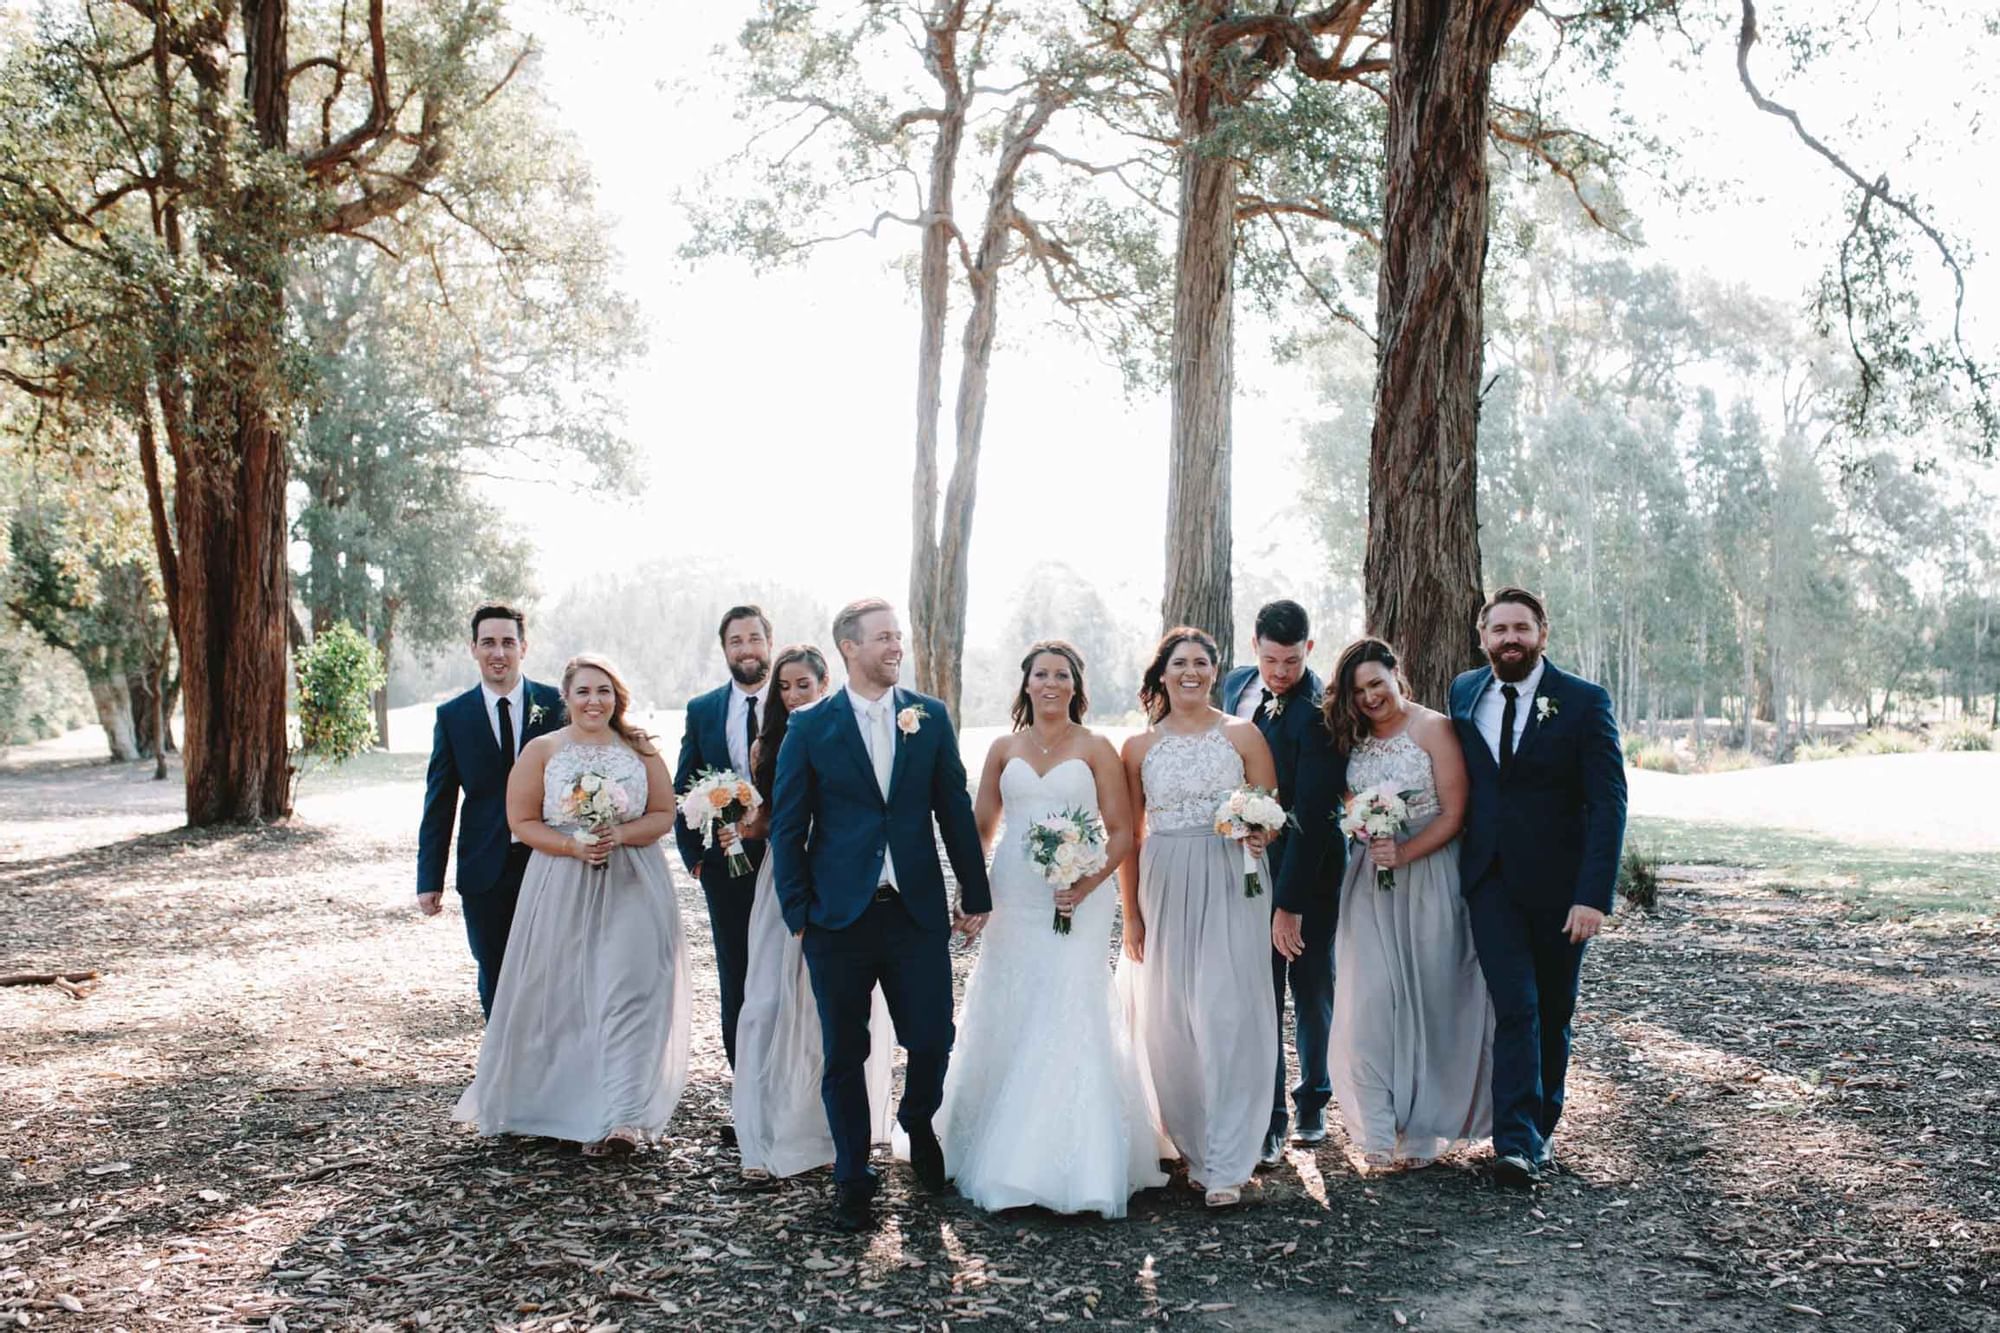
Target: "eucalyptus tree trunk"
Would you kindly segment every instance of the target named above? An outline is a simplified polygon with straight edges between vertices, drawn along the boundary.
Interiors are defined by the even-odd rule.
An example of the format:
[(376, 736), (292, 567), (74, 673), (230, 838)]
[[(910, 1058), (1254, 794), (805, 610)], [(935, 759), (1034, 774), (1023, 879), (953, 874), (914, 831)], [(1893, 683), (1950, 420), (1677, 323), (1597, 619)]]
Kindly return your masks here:
[(1482, 293), (1489, 211), (1487, 156), (1491, 70), (1530, 0), (1402, 0), (1393, 8), (1379, 302), (1378, 369), (1370, 462), (1369, 526), (1364, 570), (1368, 627), (1398, 645), (1416, 698), (1441, 706), (1453, 675), (1477, 661), (1476, 621), (1481, 579), (1477, 508), (1477, 432), (1483, 337)]
[(1178, 95), (1181, 142), (1179, 207), (1171, 352), (1172, 402), (1162, 627), (1188, 624), (1208, 631), (1218, 643), (1221, 668), (1233, 664), (1231, 475), (1233, 368), (1233, 267), (1239, 170), (1235, 159), (1202, 151), (1201, 141), (1213, 126), (1213, 102), (1220, 94), (1200, 70), (1184, 70)]

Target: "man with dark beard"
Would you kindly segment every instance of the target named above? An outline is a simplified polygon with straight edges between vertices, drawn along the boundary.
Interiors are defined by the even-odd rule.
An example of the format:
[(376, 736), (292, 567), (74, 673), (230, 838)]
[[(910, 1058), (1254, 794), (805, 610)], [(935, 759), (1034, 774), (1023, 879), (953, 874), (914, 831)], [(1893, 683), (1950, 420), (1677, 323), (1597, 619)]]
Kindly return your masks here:
[(1489, 666), (1460, 674), (1450, 692), (1451, 715), (1465, 756), (1469, 782), (1468, 808), (1461, 844), (1461, 876), (1476, 947), (1495, 1011), (1492, 1075), (1495, 1175), (1505, 1184), (1531, 1187), (1553, 1164), (1551, 1139), (1563, 1107), (1571, 1031), (1584, 953), (1612, 906), (1626, 818), (1626, 786), (1619, 730), (1607, 691), (1547, 663), (1548, 617), (1540, 599), (1520, 588), (1502, 588), (1482, 607), (1477, 628)]
[[(723, 616), (718, 634), (732, 680), (689, 701), (675, 778), (676, 792), (683, 792), (702, 771), (728, 769), (747, 779), (751, 772), (751, 749), (757, 738), (768, 692), (772, 649), (772, 624), (757, 605), (732, 606)], [(758, 868), (767, 849), (764, 840), (744, 840), (742, 845), (751, 867), (741, 875), (730, 875), (722, 841), (704, 849), (702, 833), (677, 820), (674, 831), (684, 864), (701, 885), (707, 904), (720, 989), (722, 1034), (729, 1063), (734, 1066), (737, 1019), (743, 1003), (750, 921)]]

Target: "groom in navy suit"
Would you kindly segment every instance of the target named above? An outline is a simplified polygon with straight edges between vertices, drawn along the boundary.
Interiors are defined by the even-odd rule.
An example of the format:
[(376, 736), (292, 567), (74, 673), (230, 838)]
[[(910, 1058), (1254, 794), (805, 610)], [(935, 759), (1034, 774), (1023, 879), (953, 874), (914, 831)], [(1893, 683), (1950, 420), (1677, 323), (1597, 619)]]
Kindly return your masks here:
[(1627, 798), (1623, 753), (1614, 711), (1606, 691), (1545, 661), (1549, 619), (1539, 598), (1520, 588), (1502, 588), (1482, 608), (1477, 628), (1489, 666), (1460, 674), (1450, 690), (1451, 715), (1466, 759), (1469, 781), (1468, 810), (1461, 843), (1461, 875), (1476, 947), (1495, 1010), (1492, 1085), (1495, 1174), (1507, 1185), (1531, 1186), (1553, 1165), (1551, 1139), (1563, 1108), (1571, 1029), (1584, 953), (1612, 906), (1625, 826)]
[(821, 1090), (836, 1153), (834, 1227), (847, 1232), (868, 1228), (877, 1180), (868, 1163), (872, 1126), (865, 1081), (872, 990), (880, 984), (908, 1061), (898, 1119), (910, 1138), (910, 1165), (926, 1188), (936, 1192), (946, 1185), (942, 1152), (930, 1122), (940, 1103), (954, 1030), (950, 939), (954, 917), (936, 850), (940, 833), (959, 886), (958, 930), (976, 938), (991, 907), (984, 857), (955, 734), (941, 702), (895, 686), (903, 653), (901, 628), (889, 603), (873, 598), (848, 605), (834, 621), (833, 636), (846, 665), (848, 684), (816, 707), (794, 715), (781, 748), (772, 802), (770, 846), (776, 887), (786, 924), (802, 941), (821, 1022), (824, 1062)]
[(524, 616), (509, 605), (487, 604), (473, 612), (471, 654), (481, 673), (480, 683), (438, 707), (419, 834), (417, 901), (422, 914), (434, 917), (440, 910), (455, 817), (458, 826), (456, 886), (460, 892), (468, 942), (478, 968), (478, 992), (483, 1014), (490, 1015), (529, 849), (511, 835), (506, 813), (506, 789), (513, 764), (526, 741), (566, 725), (559, 690), (524, 678), (520, 667), (526, 647)]
[[(1297, 1108), (1299, 1141), (1316, 1145), (1326, 1138), (1325, 1109), (1332, 1095), (1327, 1055), (1333, 1008), (1333, 939), (1345, 850), (1329, 816), (1308, 820), (1272, 843), (1268, 855), (1274, 873), (1272, 969), (1280, 1040), (1271, 1120), (1260, 1150), (1260, 1165), (1275, 1165), (1282, 1159), (1289, 1120), (1282, 1035), (1288, 977), (1295, 1014), (1295, 1044), (1302, 1077), (1291, 1097)], [(1321, 720), (1322, 681), (1304, 664), (1313, 646), (1306, 610), (1295, 601), (1278, 600), (1261, 607), (1255, 619), (1252, 644), (1257, 663), (1234, 669), (1224, 681), (1222, 709), (1255, 722), (1273, 752), (1280, 800), (1289, 815), (1300, 809), (1301, 777), (1316, 767), (1339, 769), (1324, 778), (1335, 800), (1345, 772)]]

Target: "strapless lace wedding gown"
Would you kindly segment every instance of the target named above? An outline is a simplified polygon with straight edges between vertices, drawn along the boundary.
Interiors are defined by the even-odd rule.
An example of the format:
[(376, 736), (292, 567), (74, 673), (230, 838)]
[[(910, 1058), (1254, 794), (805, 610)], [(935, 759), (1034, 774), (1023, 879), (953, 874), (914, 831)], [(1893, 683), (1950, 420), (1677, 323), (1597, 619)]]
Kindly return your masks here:
[[(657, 844), (614, 848), (602, 871), (569, 857), (534, 851), (525, 873), (492, 1013), (481, 1047), (476, 1078), (458, 1102), (453, 1118), (476, 1123), (481, 1134), (539, 1135), (590, 1144), (622, 1126), (654, 1139), (664, 1130), (684, 1088), (688, 1067), (692, 976), (664, 850)], [(560, 799), (585, 772), (615, 780), (630, 794), (633, 818), (645, 809), (648, 784), (643, 760), (622, 744), (590, 745), (568, 743), (549, 759), (544, 772), (543, 816), (549, 826), (570, 834), (577, 829), (561, 820)]]
[[(1334, 1017), (1329, 1046), (1330, 1074), (1352, 1152), (1368, 1167), (1424, 1163), (1490, 1135), (1493, 1009), (1479, 964), (1459, 876), (1459, 843), (1455, 840), (1393, 873), (1396, 887), (1382, 891), (1366, 848), (1350, 847), (1340, 900)], [(1408, 838), (1437, 818), (1440, 809), (1430, 756), (1405, 731), (1387, 739), (1367, 738), (1357, 743), (1348, 760), (1348, 783), (1354, 791), (1383, 785), (1410, 793)]]
[(1116, 879), (1098, 887), (1078, 906), (1066, 936), (1053, 930), (1052, 889), (1028, 860), (1024, 834), (1034, 822), (1067, 807), (1098, 808), (1094, 773), (1083, 759), (1065, 760), (1043, 775), (1018, 756), (1000, 774), (1004, 821), (990, 876), (994, 904), (964, 1001), (941, 1109), (935, 1122), (950, 1173), (960, 1193), (989, 1211), (1034, 1204), (1061, 1213), (1091, 1212), (1121, 1218), (1132, 1192), (1165, 1183), (1143, 1090), (1117, 1005), (1109, 963), (1109, 939), (1117, 901)]

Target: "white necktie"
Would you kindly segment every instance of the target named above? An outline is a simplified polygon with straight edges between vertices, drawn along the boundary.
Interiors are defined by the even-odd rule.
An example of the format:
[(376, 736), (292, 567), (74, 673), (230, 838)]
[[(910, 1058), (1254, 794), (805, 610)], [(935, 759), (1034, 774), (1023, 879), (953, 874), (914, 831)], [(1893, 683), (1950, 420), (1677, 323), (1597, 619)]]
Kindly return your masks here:
[(890, 790), (895, 745), (890, 720), (890, 703), (886, 700), (878, 702), (870, 711), (871, 757), (882, 796), (886, 800)]

